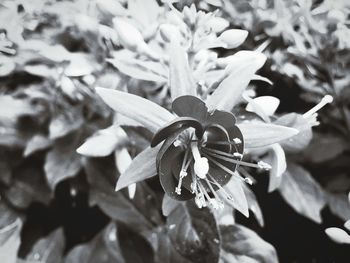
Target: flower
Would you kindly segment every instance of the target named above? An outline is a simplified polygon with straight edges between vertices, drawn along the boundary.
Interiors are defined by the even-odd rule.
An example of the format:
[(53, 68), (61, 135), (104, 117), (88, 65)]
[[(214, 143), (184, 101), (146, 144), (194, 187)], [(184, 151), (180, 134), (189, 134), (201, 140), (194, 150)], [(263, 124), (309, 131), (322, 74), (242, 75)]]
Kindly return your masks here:
[[(157, 169), (161, 184), (165, 192), (171, 197), (178, 200), (186, 200), (194, 198), (198, 207), (204, 207), (210, 205), (214, 208), (220, 208), (224, 203), (216, 191), (224, 186), (236, 172), (237, 165), (246, 165), (261, 168), (268, 168), (265, 163), (254, 164), (243, 162), (242, 160), (244, 148), (244, 139), (240, 130), (236, 125), (236, 119), (231, 112), (216, 110), (209, 112), (207, 107), (201, 99), (193, 96), (185, 95), (175, 99), (172, 104), (172, 110), (179, 116), (155, 133), (151, 143), (151, 147), (155, 147), (164, 140), (164, 142), (157, 155)], [(222, 191), (226, 194), (226, 198), (231, 198), (227, 191)]]

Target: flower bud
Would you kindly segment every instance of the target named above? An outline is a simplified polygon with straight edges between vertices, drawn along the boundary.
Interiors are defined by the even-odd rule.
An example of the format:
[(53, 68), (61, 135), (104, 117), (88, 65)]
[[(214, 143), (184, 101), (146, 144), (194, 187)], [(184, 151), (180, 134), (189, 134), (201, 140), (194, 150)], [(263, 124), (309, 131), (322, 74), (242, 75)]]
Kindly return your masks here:
[(128, 49), (135, 52), (139, 46), (143, 44), (144, 40), (142, 35), (139, 30), (129, 23), (122, 19), (113, 19), (114, 28), (115, 28), (118, 34), (120, 42), (124, 48)]
[(216, 33), (222, 32), (224, 30), (229, 26), (229, 22), (225, 19), (220, 17), (214, 17), (207, 22), (207, 26), (213, 31)]
[(236, 29), (231, 29), (223, 32), (218, 38), (218, 40), (222, 42), (225, 46), (225, 48), (232, 49), (230, 48), (234, 48), (240, 45), (244, 42), (248, 35), (248, 31), (244, 30)]

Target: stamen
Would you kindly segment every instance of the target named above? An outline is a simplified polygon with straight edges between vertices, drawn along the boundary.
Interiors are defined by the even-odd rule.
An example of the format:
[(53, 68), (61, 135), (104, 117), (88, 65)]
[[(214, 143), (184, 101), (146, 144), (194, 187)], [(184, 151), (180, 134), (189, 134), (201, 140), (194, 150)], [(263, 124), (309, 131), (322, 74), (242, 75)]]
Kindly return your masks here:
[[(223, 155), (233, 157), (233, 155), (217, 150), (216, 150), (205, 148), (202, 149), (208, 152), (207, 154), (204, 154), (211, 160), (208, 155), (209, 154), (212, 156), (217, 158), (228, 162), (233, 163), (240, 165), (243, 165), (249, 167), (255, 168), (268, 170), (272, 167), (268, 164), (262, 161), (259, 161), (258, 164), (255, 164), (242, 161), (229, 158), (223, 156)], [(214, 153), (216, 152), (220, 152), (220, 154)]]
[(205, 178), (205, 180), (210, 189), (214, 196), (214, 198), (212, 198), (211, 197), (210, 202), (214, 209), (220, 209), (218, 208), (222, 209), (224, 207), (224, 203), (222, 202), (220, 198), (216, 192), (213, 188), (211, 184), (207, 178)]
[(187, 149), (184, 156), (181, 169), (179, 176), (179, 179), (177, 187), (175, 188), (175, 192), (179, 195), (181, 195), (181, 189), (182, 181), (185, 176), (187, 176), (187, 172), (186, 172), (189, 165), (192, 159), (192, 157), (191, 155), (189, 159), (188, 157), (189, 149), (188, 147)]
[(330, 95), (325, 95), (320, 102), (311, 109), (305, 113), (303, 115), (304, 118), (307, 118), (311, 116), (317, 112), (319, 110), (325, 106), (326, 104), (334, 102), (333, 101), (333, 97)]
[(233, 200), (233, 199), (232, 195), (225, 190), (216, 180), (214, 177), (209, 174), (208, 174), (210, 178), (217, 187), (219, 187), (220, 190), (222, 190), (228, 200)]
[(174, 146), (177, 147), (181, 145), (183, 143), (178, 139), (176, 139), (173, 143)]

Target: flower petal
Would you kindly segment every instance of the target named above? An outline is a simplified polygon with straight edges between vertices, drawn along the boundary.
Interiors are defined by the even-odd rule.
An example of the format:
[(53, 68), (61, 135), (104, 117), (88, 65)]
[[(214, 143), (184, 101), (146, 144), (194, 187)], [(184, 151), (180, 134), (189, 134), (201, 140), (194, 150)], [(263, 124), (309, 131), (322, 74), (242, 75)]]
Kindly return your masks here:
[(191, 117), (196, 119), (200, 122), (204, 122), (206, 120), (207, 116), (207, 111), (208, 111), (207, 107), (204, 102), (200, 99), (196, 97), (192, 96), (182, 96), (175, 99), (172, 104), (172, 108), (173, 110), (178, 116), (183, 117)]
[(184, 188), (182, 188), (181, 195), (178, 195), (175, 191), (176, 186), (177, 188), (178, 181), (175, 177), (173, 173), (173, 166), (180, 166), (180, 170), (182, 163), (181, 154), (182, 152), (180, 148), (172, 145), (164, 154), (159, 163), (158, 172), (161, 184), (164, 190), (168, 196), (174, 199), (183, 201), (184, 200), (188, 200), (194, 198), (194, 194), (193, 194)]
[(151, 131), (155, 132), (162, 127), (167, 123), (171, 121), (176, 117), (168, 111), (160, 106), (150, 101), (139, 96), (120, 91), (105, 88), (97, 87), (96, 90), (97, 94), (102, 98), (104, 102), (114, 110), (134, 120), (143, 125)]
[(177, 118), (166, 126), (157, 131), (152, 139), (151, 143), (151, 147), (153, 147), (157, 145), (162, 141), (172, 134), (176, 132), (180, 129), (184, 127), (188, 128), (189, 127), (193, 127), (195, 130), (197, 138), (201, 138), (203, 133), (203, 129), (201, 123), (199, 123), (196, 119), (189, 117), (180, 117), (178, 118)]
[(235, 125), (236, 121), (236, 119), (234, 115), (230, 112), (224, 111), (215, 110), (214, 112), (207, 117), (207, 122), (213, 124), (219, 124), (225, 128), (226, 129), (231, 127)]

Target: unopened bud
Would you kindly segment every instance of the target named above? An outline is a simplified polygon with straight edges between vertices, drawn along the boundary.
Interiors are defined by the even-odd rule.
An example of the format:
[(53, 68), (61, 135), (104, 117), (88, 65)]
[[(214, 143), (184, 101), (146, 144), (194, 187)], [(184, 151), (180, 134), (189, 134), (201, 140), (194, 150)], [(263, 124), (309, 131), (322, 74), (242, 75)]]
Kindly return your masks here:
[(231, 29), (223, 32), (218, 38), (218, 40), (222, 42), (225, 46), (224, 47), (229, 49), (234, 48), (240, 45), (244, 42), (248, 35), (248, 31), (244, 30), (236, 29)]
[(132, 51), (137, 51), (138, 47), (144, 43), (145, 44), (143, 37), (139, 30), (129, 23), (122, 19), (113, 19), (114, 28), (115, 28), (118, 34), (120, 42), (124, 48), (128, 49)]

